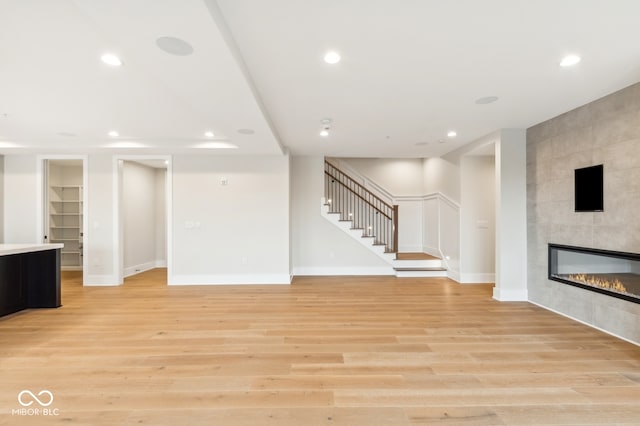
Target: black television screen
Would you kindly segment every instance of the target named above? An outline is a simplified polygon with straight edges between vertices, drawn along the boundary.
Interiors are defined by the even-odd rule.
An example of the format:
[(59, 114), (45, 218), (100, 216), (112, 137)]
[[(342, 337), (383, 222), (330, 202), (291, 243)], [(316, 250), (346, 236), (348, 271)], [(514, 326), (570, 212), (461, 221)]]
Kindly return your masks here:
[(575, 211), (580, 212), (603, 211), (603, 165), (598, 165), (575, 170)]

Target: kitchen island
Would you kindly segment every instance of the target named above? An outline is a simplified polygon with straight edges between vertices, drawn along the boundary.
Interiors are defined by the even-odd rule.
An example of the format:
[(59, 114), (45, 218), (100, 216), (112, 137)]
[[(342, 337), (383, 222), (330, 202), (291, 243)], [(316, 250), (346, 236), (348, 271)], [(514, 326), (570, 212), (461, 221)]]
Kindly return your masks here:
[(0, 244), (0, 316), (11, 314), (25, 309), (38, 308), (56, 308), (61, 306), (60, 271), (60, 254), (63, 244)]

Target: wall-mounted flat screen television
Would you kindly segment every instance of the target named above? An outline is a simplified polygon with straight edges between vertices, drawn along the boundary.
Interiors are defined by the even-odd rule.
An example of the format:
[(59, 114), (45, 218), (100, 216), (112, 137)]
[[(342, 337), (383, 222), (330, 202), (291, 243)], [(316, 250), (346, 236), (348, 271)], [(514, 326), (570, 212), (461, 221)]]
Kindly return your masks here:
[(575, 212), (584, 212), (603, 211), (603, 164), (598, 165), (575, 170)]

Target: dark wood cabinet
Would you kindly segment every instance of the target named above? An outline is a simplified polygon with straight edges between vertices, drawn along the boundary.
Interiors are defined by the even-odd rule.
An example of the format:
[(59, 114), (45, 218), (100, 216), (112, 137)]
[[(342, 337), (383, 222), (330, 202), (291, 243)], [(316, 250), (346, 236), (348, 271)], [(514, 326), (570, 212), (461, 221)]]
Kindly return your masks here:
[(0, 256), (0, 316), (9, 314), (30, 308), (55, 308), (61, 306), (60, 273), (60, 249), (45, 250)]

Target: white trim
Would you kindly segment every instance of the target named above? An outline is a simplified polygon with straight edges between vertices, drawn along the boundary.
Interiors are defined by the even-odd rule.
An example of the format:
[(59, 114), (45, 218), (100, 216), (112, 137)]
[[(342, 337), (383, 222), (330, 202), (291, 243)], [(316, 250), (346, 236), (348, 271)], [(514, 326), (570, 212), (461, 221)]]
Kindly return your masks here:
[(85, 278), (84, 286), (118, 286), (122, 284), (117, 282), (117, 277), (113, 275), (86, 275), (86, 280)]
[(461, 283), (495, 283), (495, 273), (460, 273)]
[(561, 312), (536, 302), (529, 300), (528, 302), (559, 315), (565, 317), (595, 329), (635, 345), (640, 347), (640, 343), (629, 339), (597, 326)]
[(457, 283), (461, 283), (461, 280), (459, 271), (451, 270), (448, 269), (447, 272), (447, 277), (457, 282)]
[(393, 268), (389, 267), (328, 267), (293, 267), (293, 276), (335, 276), (374, 275), (372, 276), (381, 275), (388, 275), (392, 276), (395, 275)]
[(528, 291), (525, 289), (516, 289), (516, 290), (500, 288), (496, 286), (493, 289), (493, 298), (496, 300), (505, 302), (512, 301), (528, 301)]
[(223, 274), (219, 275), (176, 275), (168, 277), (170, 280), (169, 285), (242, 285), (261, 284), (282, 284), (289, 285), (291, 282), (291, 276), (288, 274)]

